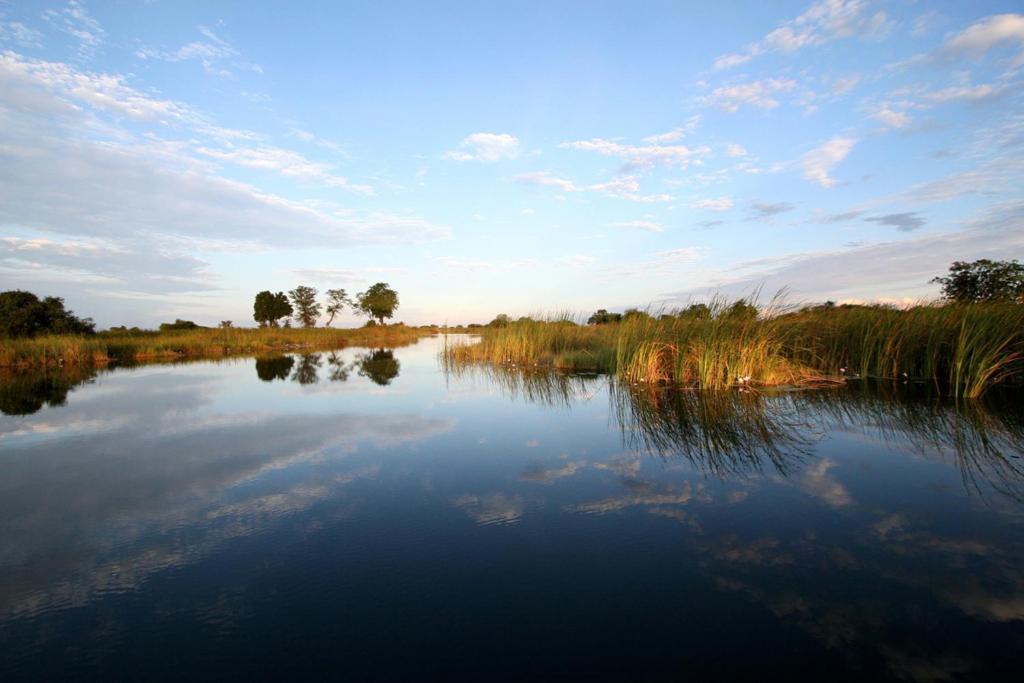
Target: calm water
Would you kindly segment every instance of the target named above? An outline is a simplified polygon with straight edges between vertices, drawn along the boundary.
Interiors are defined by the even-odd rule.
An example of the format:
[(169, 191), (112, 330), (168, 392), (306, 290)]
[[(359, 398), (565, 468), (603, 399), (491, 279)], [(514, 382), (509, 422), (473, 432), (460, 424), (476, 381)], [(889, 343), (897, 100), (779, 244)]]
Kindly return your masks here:
[(18, 376), (0, 382), (0, 680), (306, 677), (395, 680), (524, 678), (673, 679), (797, 679), (1008, 680), (1017, 676), (1024, 646), (1024, 414), (1013, 398), (987, 406), (945, 404), (910, 386), (714, 397), (609, 386), (604, 378), (474, 370), (445, 375), (436, 362), (438, 340), (426, 339), (411, 347), (121, 369), (86, 377)]

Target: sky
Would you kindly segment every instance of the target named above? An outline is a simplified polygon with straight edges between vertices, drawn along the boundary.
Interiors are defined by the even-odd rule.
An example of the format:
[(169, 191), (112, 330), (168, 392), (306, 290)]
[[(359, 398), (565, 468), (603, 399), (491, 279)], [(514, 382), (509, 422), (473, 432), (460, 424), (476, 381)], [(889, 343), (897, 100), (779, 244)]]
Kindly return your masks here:
[[(0, 287), (57, 296), (100, 325), (152, 325), (176, 318), (251, 325), (254, 293), (306, 285), (357, 292), (381, 280), (400, 292), (397, 319), (410, 324), (486, 322), (495, 315), (675, 307), (713, 296), (785, 295), (792, 304), (824, 301), (910, 303), (938, 295), (931, 280), (956, 260), (1024, 258), (1024, 15), (1017, 1), (824, 0), (819, 2), (376, 2), (0, 1)], [(342, 326), (362, 322), (346, 313)]]

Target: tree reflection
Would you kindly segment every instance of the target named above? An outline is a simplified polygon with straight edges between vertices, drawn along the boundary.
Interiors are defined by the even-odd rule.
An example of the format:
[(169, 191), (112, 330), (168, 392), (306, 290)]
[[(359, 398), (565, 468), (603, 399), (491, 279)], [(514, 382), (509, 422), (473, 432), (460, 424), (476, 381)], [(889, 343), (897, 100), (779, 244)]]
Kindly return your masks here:
[(297, 365), (292, 376), (292, 380), (302, 385), (316, 384), (319, 380), (318, 371), (322, 363), (321, 354), (302, 354), (299, 359)]
[(392, 350), (384, 349), (378, 349), (360, 357), (356, 363), (359, 375), (366, 377), (380, 386), (386, 386), (399, 374), (400, 362), (395, 358)]
[(337, 352), (332, 352), (327, 355), (328, 370), (329, 372), (328, 377), (331, 382), (344, 382), (348, 380), (353, 366), (346, 363), (341, 355)]
[(22, 371), (5, 371), (0, 374), (0, 412), (6, 415), (19, 416), (30, 415), (40, 410), (44, 405), (54, 407), (65, 405), (68, 393), (78, 385), (92, 381), (98, 373), (97, 369), (80, 367), (48, 368), (40, 370)]
[(257, 374), (260, 380), (267, 382), (271, 382), (275, 380), (287, 380), (296, 360), (290, 356), (280, 356), (278, 357), (269, 357), (257, 358), (255, 363)]

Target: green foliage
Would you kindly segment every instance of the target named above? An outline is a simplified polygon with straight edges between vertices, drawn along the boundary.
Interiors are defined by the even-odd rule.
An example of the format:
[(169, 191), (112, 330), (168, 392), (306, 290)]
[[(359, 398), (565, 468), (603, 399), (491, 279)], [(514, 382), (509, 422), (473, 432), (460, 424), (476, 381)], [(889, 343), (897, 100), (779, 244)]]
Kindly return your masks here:
[(944, 298), (960, 303), (989, 302), (1011, 302), (1024, 303), (1024, 266), (1016, 261), (993, 261), (986, 258), (970, 262), (955, 261), (950, 268), (948, 276), (932, 278), (931, 282), (941, 284)]
[(320, 315), (321, 311), (320, 305), (316, 301), (318, 293), (315, 288), (303, 285), (302, 284), (289, 292), (289, 296), (294, 309), (293, 316), (295, 320), (307, 328), (315, 327), (316, 322)]
[(291, 317), (293, 310), (292, 306), (284, 292), (273, 293), (265, 289), (256, 295), (254, 303), (254, 319), (262, 327), (277, 327), (279, 319)]
[(397, 292), (389, 287), (388, 283), (378, 282), (370, 287), (364, 292), (357, 294), (357, 308), (369, 317), (377, 320), (383, 326), (385, 318), (390, 319), (399, 305), (399, 300)]
[(346, 305), (353, 306), (345, 290), (340, 289), (331, 289), (327, 290), (327, 300), (325, 310), (329, 317), (325, 324), (328, 328), (332, 323), (335, 317), (343, 310)]
[(188, 320), (177, 319), (172, 323), (161, 323), (159, 326), (159, 330), (163, 332), (169, 331), (186, 330), (191, 330), (204, 329), (196, 323)]
[(96, 328), (91, 319), (81, 319), (65, 308), (63, 299), (56, 297), (47, 297), (41, 300), (34, 293), (18, 290), (0, 292), (0, 337), (16, 338), (33, 337), (44, 334), (92, 335)]
[(500, 328), (507, 327), (510, 323), (510, 317), (506, 314), (502, 313), (497, 315), (489, 324), (488, 322), (488, 327), (496, 328)]
[(599, 325), (619, 322), (622, 318), (622, 314), (616, 313), (610, 313), (605, 309), (599, 309), (588, 318), (587, 323), (589, 325)]

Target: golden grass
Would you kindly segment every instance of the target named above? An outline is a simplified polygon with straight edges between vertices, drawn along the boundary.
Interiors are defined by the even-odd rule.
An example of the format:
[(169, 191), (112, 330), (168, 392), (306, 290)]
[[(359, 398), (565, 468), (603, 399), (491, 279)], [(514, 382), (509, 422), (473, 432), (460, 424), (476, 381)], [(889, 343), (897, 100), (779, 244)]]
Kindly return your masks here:
[(281, 351), (337, 349), (347, 346), (393, 346), (405, 344), (434, 332), (430, 329), (394, 325), (349, 329), (313, 328), (235, 328), (156, 332), (102, 333), (90, 337), (67, 336), (50, 336), (27, 339), (0, 339), (0, 367), (28, 368), (79, 365), (99, 365), (104, 363), (197, 357), (220, 357)]
[(668, 384), (716, 389), (738, 386), (774, 386), (840, 382), (854, 377), (928, 381), (958, 397), (979, 397), (991, 386), (1024, 382), (1024, 306), (1012, 304), (924, 305), (902, 310), (879, 307), (835, 307), (787, 313), (777, 299), (756, 317), (733, 316), (726, 301), (713, 302), (709, 318), (674, 314), (660, 316), (636, 315), (611, 325), (578, 325), (563, 316), (549, 320), (522, 320), (501, 328), (484, 329), (479, 343), (447, 345), (443, 353), (451, 362), (484, 362), (523, 366), (542, 366), (613, 373), (629, 384)]

